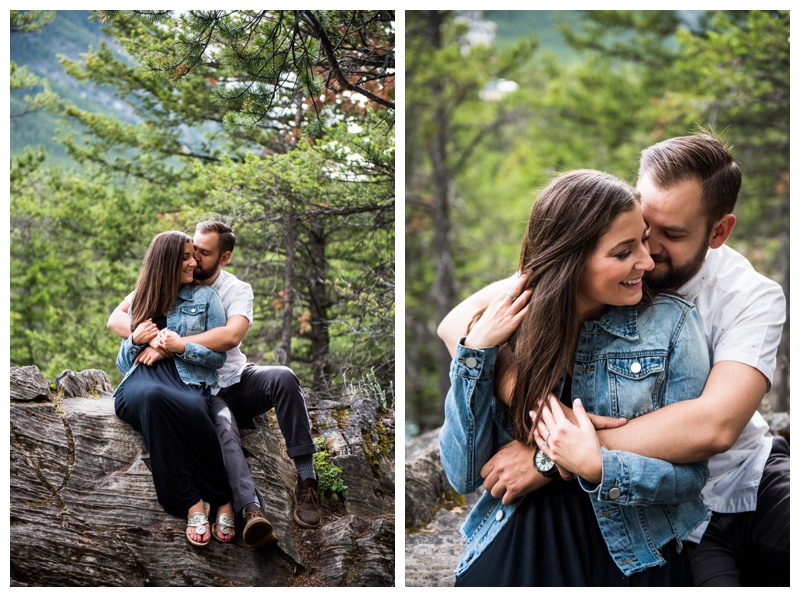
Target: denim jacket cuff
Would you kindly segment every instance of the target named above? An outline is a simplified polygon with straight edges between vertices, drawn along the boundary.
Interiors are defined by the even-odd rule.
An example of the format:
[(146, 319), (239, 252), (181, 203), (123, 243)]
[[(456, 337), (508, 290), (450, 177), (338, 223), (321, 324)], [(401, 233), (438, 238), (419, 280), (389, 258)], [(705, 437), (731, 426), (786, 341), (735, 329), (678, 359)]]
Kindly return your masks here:
[(455, 355), (451, 365), (451, 373), (461, 377), (477, 379), (484, 379), (494, 377), (494, 369), (499, 348), (495, 346), (483, 348), (469, 348), (463, 345), (465, 337), (462, 337), (457, 345)]
[(184, 341), (185, 346), (183, 354), (175, 354), (180, 358), (186, 361), (198, 361), (202, 350), (205, 348), (193, 342)]
[(598, 501), (622, 503), (620, 498), (624, 498), (623, 492), (624, 486), (622, 480), (621, 469), (619, 466), (618, 456), (613, 452), (601, 446), (601, 455), (603, 466), (602, 477), (600, 483), (593, 483), (578, 476), (578, 481), (582, 489), (586, 492), (594, 496)]
[(124, 349), (128, 351), (132, 358), (133, 359), (145, 348), (149, 345), (145, 344), (143, 345), (138, 345), (133, 342), (131, 333), (131, 335), (123, 340), (123, 345)]

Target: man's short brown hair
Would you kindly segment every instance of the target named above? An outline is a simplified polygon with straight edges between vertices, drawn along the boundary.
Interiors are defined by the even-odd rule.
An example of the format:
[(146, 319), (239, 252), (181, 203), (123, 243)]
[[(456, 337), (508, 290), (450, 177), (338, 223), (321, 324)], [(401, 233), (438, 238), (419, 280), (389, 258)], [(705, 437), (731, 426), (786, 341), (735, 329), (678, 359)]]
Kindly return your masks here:
[(735, 162), (729, 149), (716, 135), (702, 129), (695, 135), (671, 138), (658, 143), (642, 151), (640, 160), (639, 177), (646, 175), (656, 187), (666, 190), (687, 180), (696, 179), (702, 188), (702, 209), (708, 223), (709, 227), (725, 215), (732, 213), (740, 190), (742, 177), (739, 165)]
[(219, 238), (220, 254), (229, 251), (233, 251), (236, 239), (234, 233), (229, 225), (219, 221), (205, 221), (196, 225), (196, 232), (203, 234), (214, 233), (218, 234)]

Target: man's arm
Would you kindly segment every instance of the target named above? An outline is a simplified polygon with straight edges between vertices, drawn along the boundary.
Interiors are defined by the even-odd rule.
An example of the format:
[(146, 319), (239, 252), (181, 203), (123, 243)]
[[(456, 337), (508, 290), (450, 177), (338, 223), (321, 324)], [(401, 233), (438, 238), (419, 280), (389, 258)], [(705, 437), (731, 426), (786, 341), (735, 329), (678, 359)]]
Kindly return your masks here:
[(249, 320), (244, 315), (233, 315), (226, 320), (226, 325), (224, 326), (213, 328), (202, 333), (186, 337), (191, 338), (191, 342), (201, 345), (211, 350), (218, 352), (225, 352), (239, 345), (244, 337), (249, 328)]
[(451, 356), (455, 354), (456, 347), (460, 338), (466, 335), (466, 329), (472, 317), (476, 312), (485, 307), (496, 297), (504, 292), (519, 277), (515, 274), (509, 278), (490, 284), (467, 298), (450, 311), (440, 324), (437, 330), (438, 335), (445, 344)]
[[(239, 345), (249, 328), (249, 320), (244, 315), (234, 315), (227, 319), (225, 326), (215, 328), (190, 337), (192, 342), (199, 344), (215, 352), (225, 352)], [(117, 307), (110, 316), (107, 323), (107, 328), (123, 339), (130, 335), (130, 317), (128, 313), (131, 304), (124, 300)]]
[(128, 338), (131, 333), (130, 327), (131, 319), (128, 313), (130, 308), (130, 304), (127, 300), (123, 300), (114, 310), (109, 317), (107, 324), (107, 328), (111, 330), (114, 334), (122, 338)]
[(767, 380), (761, 372), (750, 366), (736, 361), (720, 361), (713, 366), (700, 398), (671, 404), (630, 421), (624, 427), (597, 432), (601, 442), (607, 449), (627, 451), (676, 463), (689, 463), (698, 461), (726, 451), (731, 447), (755, 412), (767, 390)]

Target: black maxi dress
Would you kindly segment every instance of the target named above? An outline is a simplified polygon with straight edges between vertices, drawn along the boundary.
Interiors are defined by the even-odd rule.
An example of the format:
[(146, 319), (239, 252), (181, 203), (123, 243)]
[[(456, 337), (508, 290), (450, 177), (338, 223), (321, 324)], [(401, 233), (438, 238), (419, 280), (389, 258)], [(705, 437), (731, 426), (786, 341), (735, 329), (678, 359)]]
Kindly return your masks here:
[[(210, 390), (202, 386), (185, 384), (180, 377), (173, 358), (157, 361), (152, 367), (140, 364), (118, 388), (115, 403), (116, 414), (142, 434), (150, 455), (151, 470), (158, 500), (167, 512), (179, 516), (186, 516), (188, 509), (202, 499), (217, 507), (232, 500), (221, 447), (214, 425), (209, 416)], [(166, 327), (166, 316), (153, 318), (159, 329)]]
[[(692, 584), (686, 549), (677, 554), (675, 541), (671, 541), (660, 550), (667, 563), (663, 566), (650, 568), (626, 577), (613, 561), (601, 532), (589, 497), (574, 480), (569, 482), (558, 479), (525, 496), (509, 521), (465, 573), (456, 579), (456, 586), (585, 586), (687, 586)], [(568, 377), (561, 400), (564, 404), (571, 405), (571, 381)]]

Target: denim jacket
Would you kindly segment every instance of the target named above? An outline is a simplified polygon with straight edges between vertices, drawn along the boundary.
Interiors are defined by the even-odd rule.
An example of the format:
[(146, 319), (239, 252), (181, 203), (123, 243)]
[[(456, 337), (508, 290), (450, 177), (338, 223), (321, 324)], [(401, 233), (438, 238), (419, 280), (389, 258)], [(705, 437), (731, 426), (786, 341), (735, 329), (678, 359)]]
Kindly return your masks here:
[[(574, 362), (572, 388), (573, 398), (580, 398), (589, 413), (614, 417), (634, 418), (675, 402), (699, 397), (709, 372), (709, 357), (702, 326), (693, 306), (678, 298), (661, 294), (641, 314), (638, 307), (611, 308), (598, 320), (583, 323)], [(679, 551), (683, 539), (710, 515), (699, 496), (708, 476), (707, 462), (675, 465), (665, 461), (601, 447), (603, 469), (601, 482), (597, 486), (579, 477), (578, 481), (590, 499), (611, 555), (625, 576), (665, 562), (658, 550), (675, 537)], [(469, 349), (460, 342), (450, 368), (451, 387), (445, 401), (445, 422), (440, 432), (441, 460), (452, 487), (460, 493), (472, 493), (482, 485), (481, 468), (503, 444), (513, 440), (507, 421), (507, 407), (494, 398), (494, 369), (498, 348)], [(518, 503), (506, 506), (485, 491), (463, 525), (462, 532), (467, 542), (455, 574), (462, 575), (514, 514)], [(555, 393), (560, 396), (566, 376), (562, 376)]]
[[(209, 287), (183, 283), (179, 290), (177, 300), (167, 313), (167, 328), (184, 337), (185, 349), (184, 354), (175, 354), (175, 364), (182, 381), (187, 384), (212, 386), (217, 380), (217, 370), (225, 363), (226, 354), (213, 351), (198, 344), (186, 341), (185, 336), (198, 334), (212, 328), (226, 325), (225, 312), (216, 291)], [(117, 369), (125, 375), (123, 382), (129, 377), (138, 364), (134, 363), (135, 357), (146, 347), (134, 345), (130, 336), (122, 341), (116, 362)]]

